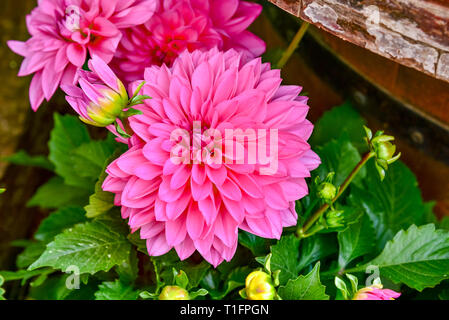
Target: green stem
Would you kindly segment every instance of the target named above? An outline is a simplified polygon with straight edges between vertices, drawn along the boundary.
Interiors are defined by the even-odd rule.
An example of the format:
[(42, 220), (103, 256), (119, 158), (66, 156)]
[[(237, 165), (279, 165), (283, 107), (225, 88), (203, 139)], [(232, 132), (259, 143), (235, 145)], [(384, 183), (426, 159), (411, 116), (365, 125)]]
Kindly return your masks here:
[(329, 208), (332, 204), (336, 202), (339, 198), (349, 186), (357, 174), (366, 163), (370, 159), (375, 156), (375, 152), (370, 152), (365, 154), (361, 160), (346, 179), (341, 186), (337, 194), (331, 202), (325, 204), (316, 211), (308, 220), (302, 228), (298, 229), (297, 234), (301, 239), (306, 233), (313, 225)]
[(329, 278), (339, 275), (341, 276), (347, 273), (351, 274), (354, 273), (361, 272), (365, 270), (366, 270), (367, 265), (363, 265), (361, 266), (360, 266), (348, 269), (336, 269), (323, 272), (319, 275), (323, 278)]
[(308, 28), (310, 24), (307, 22), (303, 21), (300, 28), (294, 37), (286, 51), (283, 54), (281, 58), (277, 64), (276, 68), (281, 69), (287, 63), (291, 56), (298, 47)]
[(156, 289), (155, 294), (159, 294), (159, 292), (162, 287), (162, 282), (161, 282), (158, 270), (157, 264), (152, 258), (151, 260), (153, 264), (156, 280)]

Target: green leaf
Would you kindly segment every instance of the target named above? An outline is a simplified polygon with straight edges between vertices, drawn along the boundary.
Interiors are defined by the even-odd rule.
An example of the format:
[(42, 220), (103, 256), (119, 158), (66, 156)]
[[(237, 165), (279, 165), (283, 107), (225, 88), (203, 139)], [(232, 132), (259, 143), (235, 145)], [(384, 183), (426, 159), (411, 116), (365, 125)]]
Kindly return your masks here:
[(214, 272), (212, 271), (207, 274), (204, 278), (201, 283), (203, 288), (204, 287), (207, 289), (212, 299), (217, 300), (221, 300), (228, 296), (232, 291), (245, 285), (246, 276), (253, 270), (247, 266), (234, 268), (227, 276), (224, 280), (224, 285), (222, 286), (218, 285), (220, 281), (214, 277)]
[(121, 264), (128, 259), (130, 253), (131, 245), (125, 236), (121, 234), (122, 230), (113, 220), (96, 220), (96, 221), (79, 224), (72, 228), (67, 229), (61, 234), (55, 237), (54, 241), (48, 244), (46, 250), (39, 259), (30, 266), (29, 270), (47, 266), (64, 271), (70, 266), (75, 266), (79, 268), (80, 274), (87, 273), (93, 274), (99, 271), (109, 271), (113, 266)]
[(54, 115), (54, 128), (51, 133), (49, 144), (50, 153), (49, 160), (54, 164), (56, 173), (63, 178), (66, 184), (72, 186), (89, 189), (91, 188), (90, 181), (92, 180), (84, 178), (78, 170), (74, 170), (73, 155), (75, 150), (83, 144), (90, 142), (90, 138), (86, 127), (77, 117), (69, 115), (62, 116), (56, 113)]
[(5, 291), (2, 287), (2, 286), (4, 283), (4, 279), (1, 275), (0, 277), (0, 301), (2, 300), (6, 300), (6, 298), (4, 296)]
[(344, 268), (355, 259), (362, 256), (371, 253), (375, 246), (373, 239), (375, 239), (375, 232), (372, 223), (366, 215), (363, 215), (356, 223), (351, 225), (344, 231), (338, 233), (338, 241), (340, 249), (338, 261), (340, 268)]
[(45, 250), (46, 246), (45, 243), (41, 242), (33, 242), (26, 247), (24, 251), (23, 251), (18, 255), (16, 260), (16, 264), (19, 269), (21, 269), (29, 267), (32, 263), (36, 261)]
[(374, 167), (374, 161), (370, 160), (367, 164), (367, 175), (363, 185), (363, 189), (355, 186), (351, 188), (350, 202), (362, 208), (368, 215), (376, 231), (377, 247), (380, 251), (384, 247), (386, 242), (391, 239), (399, 230), (408, 228), (411, 224), (421, 225), (424, 221), (428, 208), (424, 205), (421, 194), (417, 181), (414, 175), (402, 162), (398, 161), (390, 166), (386, 177), (382, 183)]
[(187, 288), (189, 284), (189, 280), (187, 274), (182, 270), (181, 269), (178, 273), (175, 268), (173, 269), (174, 273), (174, 285), (185, 289)]
[(287, 300), (329, 300), (329, 296), (325, 292), (325, 286), (321, 284), (319, 275), (320, 263), (318, 262), (310, 273), (306, 275), (301, 275), (294, 280), (290, 279), (285, 286), (279, 286), (278, 293), (282, 299)]
[(193, 300), (200, 296), (205, 296), (209, 293), (208, 292), (206, 289), (202, 288), (196, 291), (192, 292), (189, 293), (190, 299)]
[[(322, 163), (316, 172), (323, 181), (330, 172), (336, 172), (333, 181), (333, 185), (340, 186), (353, 170), (360, 161), (361, 159), (359, 152), (356, 148), (350, 141), (346, 133), (337, 138), (330, 141), (323, 146), (316, 149), (317, 152), (321, 159)], [(362, 179), (366, 175), (366, 171), (363, 167), (355, 178), (353, 183), (360, 184)]]
[(189, 289), (197, 287), (202, 279), (210, 268), (210, 264), (204, 261), (198, 264), (193, 264), (188, 261), (179, 261), (179, 259), (176, 255), (178, 261), (167, 264), (164, 271), (161, 272), (161, 276), (163, 280), (166, 284), (170, 284), (174, 283), (172, 267), (179, 271), (185, 272), (189, 280), (189, 286), (186, 288)]
[(89, 218), (93, 218), (101, 215), (111, 210), (114, 206), (114, 194), (109, 192), (103, 191), (102, 189), (102, 185), (107, 175), (105, 171), (103, 171), (99, 179), (95, 185), (95, 193), (89, 197), (89, 204), (83, 208), (86, 210), (86, 216)]
[(52, 171), (54, 170), (54, 165), (44, 156), (31, 156), (27, 154), (24, 150), (21, 150), (16, 153), (8, 157), (2, 159), (2, 161), (6, 161), (17, 165), (28, 166), (38, 167), (46, 169)]
[(449, 300), (449, 288), (446, 288), (442, 290), (439, 295), (439, 299), (442, 300)]
[(123, 283), (119, 279), (114, 282), (104, 282), (99, 285), (99, 290), (95, 294), (96, 300), (136, 300), (139, 296), (138, 291), (135, 291), (131, 285)]
[(86, 204), (88, 200), (89, 192), (85, 189), (65, 185), (63, 179), (59, 177), (53, 177), (46, 183), (39, 188), (34, 196), (29, 201), (26, 205), (30, 207), (37, 206), (48, 209), (54, 209), (69, 206), (82, 206)]
[(306, 238), (301, 241), (300, 251), (300, 258), (298, 264), (298, 272), (300, 271), (309, 265), (334, 253), (337, 251), (337, 247), (335, 243), (335, 237), (332, 235), (323, 235), (319, 234), (312, 237)]
[(347, 134), (351, 143), (361, 152), (367, 151), (367, 147), (365, 142), (363, 139), (365, 135), (364, 126), (366, 122), (360, 115), (351, 105), (349, 102), (347, 102), (341, 106), (336, 107), (325, 113), (315, 125), (313, 134), (310, 140), (311, 145), (315, 147), (324, 145), (333, 139), (339, 139), (342, 134)]
[(270, 49), (265, 52), (262, 57), (263, 62), (265, 63), (269, 63), (273, 66), (274, 66), (278, 63), (282, 56), (285, 50), (284, 50), (281, 48), (277, 47), (277, 48)]
[(95, 283), (90, 284), (87, 286), (81, 284), (79, 289), (69, 289), (66, 284), (69, 275), (61, 274), (63, 275), (56, 275), (49, 277), (46, 281), (41, 284), (37, 286), (31, 287), (29, 295), (31, 299), (38, 300), (76, 300), (80, 299), (83, 300), (94, 299), (91, 287), (95, 286), (95, 292), (97, 289)]
[(289, 280), (297, 277), (299, 272), (298, 267), (299, 245), (299, 239), (295, 237), (296, 236), (292, 234), (287, 236), (282, 237), (280, 241), (275, 245), (271, 247), (272, 258), (271, 259), (271, 271), (274, 272), (280, 269), (279, 279), (281, 284), (285, 284)]
[(9, 281), (22, 280), (22, 285), (23, 285), (30, 279), (43, 274), (48, 274), (52, 272), (53, 272), (53, 270), (46, 268), (45, 269), (35, 270), (30, 271), (26, 270), (10, 271), (0, 271), (0, 276), (2, 276), (3, 277), (5, 281)]
[(270, 247), (274, 242), (273, 240), (269, 239), (262, 238), (255, 235), (247, 232), (245, 231), (239, 231), (239, 243), (245, 247), (249, 249), (250, 249), (254, 256), (263, 256), (270, 252)]
[(132, 248), (131, 247), (130, 254), (127, 260), (121, 264), (120, 263), (117, 267), (117, 274), (118, 274), (121, 281), (125, 283), (132, 283), (136, 280), (139, 271), (137, 254), (136, 249)]
[(406, 231), (402, 230), (390, 241), (386, 245), (382, 253), (376, 258), (364, 266), (358, 267), (357, 270), (364, 270), (364, 267), (373, 265), (378, 267), (381, 275), (386, 277), (397, 283), (403, 283), (409, 287), (421, 291), (426, 288), (435, 286), (445, 279), (449, 279), (449, 232), (445, 230), (435, 230), (433, 223), (419, 227), (413, 225)]
[(90, 178), (96, 180), (102, 174), (104, 165), (106, 161), (111, 157), (114, 152), (115, 148), (115, 141), (111, 140), (111, 138), (101, 141), (92, 141), (81, 145), (73, 151), (74, 155), (72, 158), (73, 164), (73, 169), (82, 177)]
[(62, 232), (62, 231), (79, 223), (85, 222), (87, 220), (84, 213), (83, 209), (79, 207), (67, 207), (53, 213), (43, 220), (40, 225), (34, 236), (36, 240), (47, 242), (53, 240), (55, 236)]

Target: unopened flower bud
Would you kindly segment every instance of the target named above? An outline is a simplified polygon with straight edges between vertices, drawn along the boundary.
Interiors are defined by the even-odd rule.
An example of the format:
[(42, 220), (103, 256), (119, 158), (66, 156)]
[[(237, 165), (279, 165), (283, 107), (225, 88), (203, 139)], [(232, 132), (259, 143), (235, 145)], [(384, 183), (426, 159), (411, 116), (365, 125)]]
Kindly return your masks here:
[(159, 300), (190, 300), (190, 299), (188, 291), (180, 287), (176, 286), (165, 286), (159, 296)]
[(119, 79), (118, 82), (119, 92), (109, 88), (104, 88), (98, 91), (102, 95), (97, 98), (97, 101), (91, 101), (87, 107), (87, 115), (89, 116), (88, 120), (81, 117), (81, 121), (98, 126), (103, 127), (110, 125), (115, 122), (117, 118), (121, 115), (122, 111), (127, 107), (128, 103), (128, 95), (125, 88), (123, 84)]
[(326, 223), (327, 227), (332, 228), (339, 228), (344, 226), (345, 224), (344, 215), (344, 211), (342, 210), (331, 210), (327, 212), (326, 217)]
[(272, 300), (275, 298), (276, 294), (275, 288), (272, 280), (270, 275), (262, 271), (254, 271), (247, 276), (246, 281), (246, 296), (248, 300)]
[(322, 182), (318, 187), (317, 193), (319, 198), (324, 200), (324, 201), (328, 202), (332, 201), (335, 197), (337, 193), (337, 189), (332, 183), (326, 182)]
[(81, 120), (88, 124), (100, 127), (105, 127), (115, 123), (118, 118), (125, 118), (139, 113), (139, 111), (131, 108), (132, 106), (140, 104), (145, 99), (150, 98), (146, 96), (137, 95), (145, 82), (138, 86), (132, 99), (129, 99), (127, 91), (124, 85), (103, 60), (95, 55), (89, 62), (89, 66), (92, 72), (88, 72), (83, 70), (79, 71), (79, 83), (80, 87), (63, 85), (62, 88), (67, 94), (66, 99), (72, 107), (79, 115)]
[(376, 147), (376, 152), (377, 158), (382, 160), (389, 161), (392, 157), (393, 159), (394, 154), (396, 151), (396, 146), (389, 142), (381, 142), (383, 143), (379, 143)]

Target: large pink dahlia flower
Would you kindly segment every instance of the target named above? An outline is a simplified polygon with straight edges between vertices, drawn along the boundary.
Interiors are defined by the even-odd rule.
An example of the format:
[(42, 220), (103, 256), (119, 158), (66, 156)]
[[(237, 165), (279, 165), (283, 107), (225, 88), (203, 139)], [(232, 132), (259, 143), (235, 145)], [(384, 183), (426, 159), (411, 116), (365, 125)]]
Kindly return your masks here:
[[(137, 108), (144, 113), (128, 119), (134, 134), (129, 140), (129, 150), (108, 166), (103, 189), (115, 193), (115, 204), (122, 207), (122, 218), (129, 218), (129, 224), (133, 231), (140, 229), (140, 237), (146, 241), (150, 256), (160, 256), (174, 247), (181, 259), (186, 259), (196, 250), (215, 267), (224, 260), (231, 261), (237, 246), (239, 228), (265, 238), (280, 238), (284, 227), (296, 225), (295, 201), (309, 193), (305, 180), (320, 163), (318, 156), (311, 150), (307, 141), (314, 127), (306, 118), (308, 110), (307, 98), (298, 96), (302, 88), (295, 86), (281, 86), (280, 70), (271, 70), (269, 64), (262, 64), (260, 58), (248, 61), (234, 49), (222, 53), (215, 48), (205, 52), (199, 51), (182, 53), (171, 68), (154, 66), (146, 70), (143, 94), (153, 97)], [(177, 147), (183, 145), (177, 132), (184, 132), (194, 140), (199, 135), (198, 130), (215, 129), (213, 140), (207, 144), (201, 139), (202, 157), (195, 156), (195, 147), (188, 141), (185, 145), (187, 153), (180, 157)], [(259, 152), (254, 163), (248, 160), (255, 152), (250, 150), (250, 137), (246, 143), (225, 135), (227, 129), (253, 130), (259, 134), (251, 139), (270, 161), (263, 161)], [(277, 159), (273, 172), (261, 171), (272, 164)], [(272, 137), (276, 133), (277, 143), (272, 149)], [(215, 147), (220, 144), (226, 146), (221, 151)], [(237, 152), (239, 142), (244, 154)], [(216, 134), (221, 133), (224, 140)]]
[(32, 37), (27, 42), (9, 41), (8, 46), (16, 53), (25, 57), (19, 72), (19, 77), (34, 74), (30, 87), (30, 100), (33, 110), (37, 110), (45, 98), (48, 102), (60, 84), (70, 85), (77, 82), (77, 70), (81, 69), (85, 62), (88, 53), (92, 56), (98, 56), (108, 63), (112, 59), (122, 35), (120, 29), (129, 28), (144, 23), (151, 17), (157, 6), (156, 0), (39, 0), (38, 5), (27, 17), (27, 24), (28, 30)]
[(141, 79), (145, 68), (153, 65), (172, 64), (175, 58), (186, 49), (190, 51), (198, 49), (208, 50), (214, 47), (224, 50), (233, 48), (244, 53), (251, 58), (260, 56), (265, 50), (265, 42), (245, 29), (255, 20), (262, 10), (260, 5), (239, 0), (159, 0), (158, 10), (150, 20), (143, 25), (125, 30), (123, 39), (120, 44), (113, 63), (113, 68), (122, 80), (129, 81)]

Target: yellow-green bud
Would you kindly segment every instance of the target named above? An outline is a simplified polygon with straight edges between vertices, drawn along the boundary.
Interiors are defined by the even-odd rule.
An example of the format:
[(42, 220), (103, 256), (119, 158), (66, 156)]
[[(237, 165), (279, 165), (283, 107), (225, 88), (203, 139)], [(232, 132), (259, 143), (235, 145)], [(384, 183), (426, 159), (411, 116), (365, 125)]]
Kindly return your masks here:
[(275, 298), (276, 294), (275, 288), (270, 275), (262, 271), (254, 271), (247, 276), (246, 281), (246, 289), (245, 287), (246, 295), (248, 300), (272, 300)]
[(99, 90), (102, 95), (96, 102), (92, 101), (87, 107), (87, 113), (90, 119), (85, 119), (81, 118), (83, 121), (96, 126), (103, 127), (107, 126), (115, 122), (120, 115), (123, 109), (127, 108), (128, 102), (128, 95), (124, 86), (119, 80), (118, 82), (118, 86), (120, 90), (118, 92), (110, 88), (106, 88)]
[(327, 227), (332, 228), (339, 228), (344, 226), (345, 225), (344, 216), (344, 211), (342, 210), (331, 210), (329, 211), (328, 211), (325, 217)]
[(327, 182), (322, 182), (318, 187), (317, 193), (319, 198), (324, 200), (327, 202), (332, 201), (336, 196), (337, 192), (337, 188), (331, 183)]
[(188, 291), (180, 287), (176, 286), (165, 286), (159, 296), (159, 300), (190, 300), (190, 299)]
[(396, 152), (396, 146), (389, 142), (381, 142), (383, 143), (379, 143), (376, 147), (376, 152), (377, 158), (383, 160), (388, 161), (393, 157), (395, 152)]

